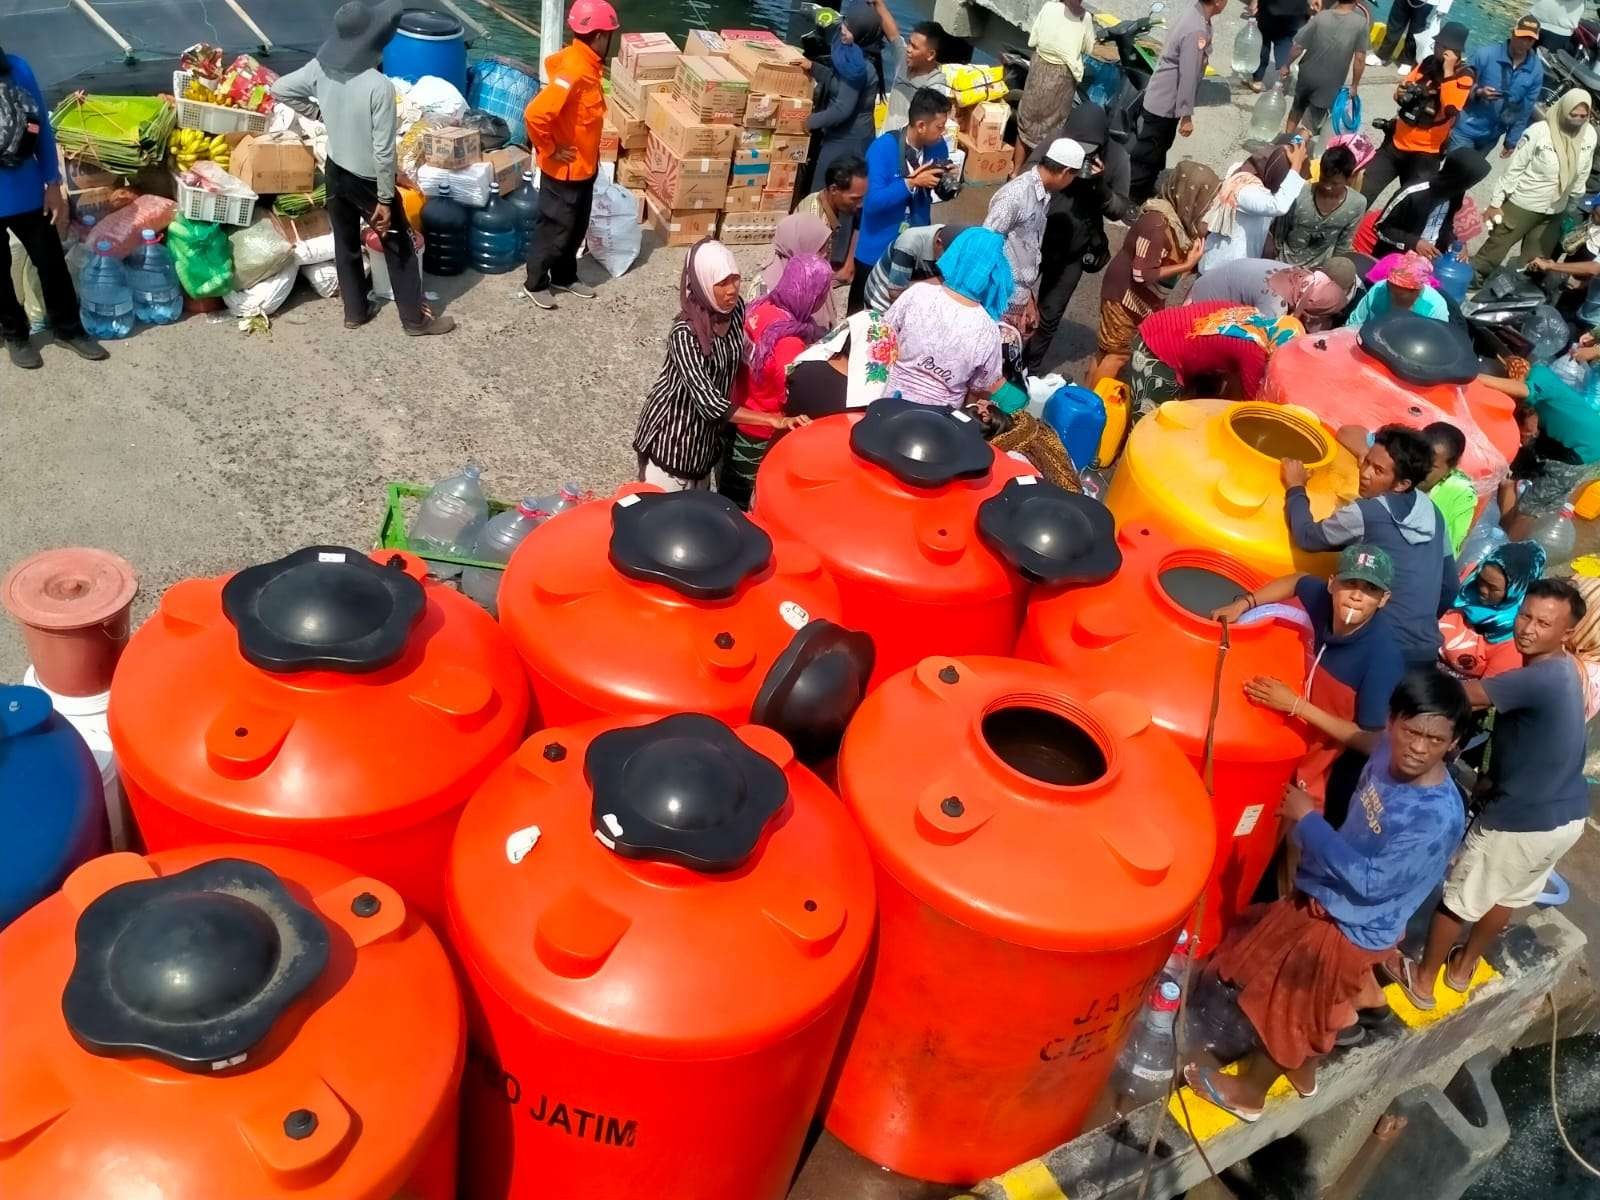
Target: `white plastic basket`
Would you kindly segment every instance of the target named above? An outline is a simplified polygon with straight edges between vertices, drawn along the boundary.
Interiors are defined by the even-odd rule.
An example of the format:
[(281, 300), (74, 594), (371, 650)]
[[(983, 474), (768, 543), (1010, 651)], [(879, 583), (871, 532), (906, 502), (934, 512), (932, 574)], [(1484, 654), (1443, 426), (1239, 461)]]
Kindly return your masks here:
[(180, 216), (188, 220), (238, 226), (250, 225), (258, 196), (239, 183), (237, 191), (222, 193), (213, 192), (185, 183), (181, 176), (175, 176), (178, 212)]
[(184, 94), (192, 76), (191, 72), (179, 70), (173, 74), (173, 94), (176, 106), (178, 127), (198, 129), (208, 133), (237, 133), (260, 134), (267, 132), (268, 114), (238, 109), (187, 99)]

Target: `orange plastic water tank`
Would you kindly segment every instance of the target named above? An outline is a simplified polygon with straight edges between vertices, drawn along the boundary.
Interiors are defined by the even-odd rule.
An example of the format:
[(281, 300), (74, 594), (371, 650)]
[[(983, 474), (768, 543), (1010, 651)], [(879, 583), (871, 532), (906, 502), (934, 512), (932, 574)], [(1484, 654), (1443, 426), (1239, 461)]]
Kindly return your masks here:
[(870, 692), (847, 733), (838, 762), (841, 794), (863, 828), (878, 871), (879, 937), (826, 1118), (828, 1130), (873, 1161), (918, 1178), (963, 1184), (1008, 1168), (1076, 1135), (1114, 1065), (1115, 1054), (1207, 882), (1215, 847), (1214, 823), (1204, 788), (1182, 751), (1133, 696), (1081, 687), (1061, 669), (1014, 659), (933, 657)]
[(151, 855), (113, 854), (85, 863), (53, 894), (0, 934), (0, 1022), (7, 1046), (0, 1056), (0, 1195), (17, 1200), (447, 1200), (454, 1195), (458, 1107), (466, 1025), (452, 967), (433, 932), (390, 886), (319, 857), (281, 848), (239, 845), (180, 848)]
[(780, 729), (808, 759), (831, 757), (865, 687), (873, 659), (870, 638), (841, 628), (839, 591), (811, 547), (794, 540), (775, 541), (726, 498), (703, 490), (664, 494), (652, 485), (628, 484), (610, 501), (584, 504), (533, 530), (511, 559), (500, 592), (501, 619), (528, 670), (538, 726), (563, 725), (602, 716), (698, 711), (737, 725), (753, 721)]
[[(1010, 653), (1030, 581), (1104, 577), (1116, 564), (1087, 563), (1079, 554), (1109, 546), (1111, 527), (1090, 503), (1034, 478), (1030, 465), (994, 450), (968, 415), (887, 397), (858, 412), (826, 418), (775, 442), (757, 476), (754, 513), (775, 535), (800, 539), (813, 546), (840, 586), (845, 624), (869, 633), (876, 647), (875, 683), (933, 653)], [(979, 510), (1012, 482), (1025, 480), (1036, 498), (1029, 519), (984, 529)]]
[[(1059, 667), (1087, 692), (1122, 689), (1149, 705), (1155, 724), (1170, 733), (1197, 771), (1202, 773), (1223, 629), (1208, 613), (1267, 582), (1265, 574), (1212, 551), (1181, 549), (1152, 529), (1126, 527), (1119, 532), (1124, 564), (1117, 576), (1099, 587), (1038, 592), (1030, 603), (1016, 653)], [(1230, 627), (1222, 667), (1213, 742), (1211, 805), (1216, 823), (1216, 857), (1198, 940), (1202, 953), (1215, 949), (1233, 918), (1248, 904), (1276, 849), (1280, 833), (1276, 814), (1284, 785), (1307, 748), (1305, 740), (1283, 715), (1249, 702), (1242, 687), (1257, 675), (1276, 676), (1298, 690), (1303, 687), (1306, 667), (1302, 640), (1294, 626), (1276, 620), (1248, 620)]]
[(1319, 521), (1358, 495), (1359, 471), (1355, 457), (1338, 443), (1315, 415), (1297, 407), (1265, 403), (1196, 400), (1167, 402), (1135, 426), (1105, 497), (1119, 528), (1148, 527), (1162, 532), (1179, 546), (1217, 549), (1274, 578), (1298, 570), (1327, 576), (1336, 562), (1334, 554), (1308, 554), (1293, 545), (1285, 517), (1281, 460), (1295, 457), (1309, 468), (1308, 496), (1313, 516)]
[(472, 1046), (465, 1085), (464, 1189), (477, 1200), (598, 1195), (682, 1200), (781, 1200), (788, 1187), (840, 1036), (874, 927), (873, 872), (865, 845), (841, 803), (766, 726), (729, 727), (703, 714), (596, 721), (537, 734), (469, 801), (451, 851), (448, 930), (468, 975)]
[(297, 846), (390, 882), (427, 916), (441, 913), (444, 858), (461, 803), (526, 733), (527, 688), (510, 644), (491, 618), (463, 595), (427, 580), (423, 562), (412, 555), (321, 546), (221, 578), (184, 580), (166, 591), (155, 614), (132, 637), (113, 680), (108, 723), (132, 810), (147, 849), (240, 840)]

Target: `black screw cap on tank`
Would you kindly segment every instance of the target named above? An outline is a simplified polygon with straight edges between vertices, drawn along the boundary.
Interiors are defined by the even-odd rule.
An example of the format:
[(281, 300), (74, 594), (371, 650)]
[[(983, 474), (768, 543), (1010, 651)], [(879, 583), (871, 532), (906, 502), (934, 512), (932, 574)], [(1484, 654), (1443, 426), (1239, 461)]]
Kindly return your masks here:
[(62, 996), (62, 1013), (74, 1037), (90, 1052), (107, 1056), (147, 1055), (188, 1071), (208, 1073), (255, 1048), (289, 1007), (319, 978), (329, 959), (329, 931), (320, 917), (294, 899), (274, 872), (247, 860), (219, 859), (167, 876), (122, 884), (97, 897), (80, 915), (76, 928), (76, 959)]
[(1439, 384), (1471, 382), (1479, 372), (1478, 358), (1469, 335), (1452, 323), (1420, 316), (1410, 311), (1393, 311), (1363, 325), (1358, 333), (1358, 343), (1361, 349), (1379, 362), (1398, 379), (1424, 386)]
[(679, 714), (639, 727), (613, 730), (595, 738), (585, 756), (585, 773), (592, 789), (591, 824), (606, 846), (624, 857), (674, 863), (705, 872), (729, 871), (742, 865), (755, 850), (770, 819), (782, 808), (789, 794), (785, 773), (772, 761), (750, 749), (725, 723), (703, 714)]
[(276, 673), (321, 668), (350, 673), (366, 673), (386, 667), (401, 655), (426, 603), (422, 585), (398, 566), (381, 566), (359, 551), (339, 546), (312, 546), (276, 560), (241, 570), (223, 586), (223, 610), (237, 631), (241, 655), (251, 664)]
[(672, 493), (640, 493), (624, 497), (612, 506), (612, 533), (609, 549), (611, 564), (626, 577), (664, 585), (687, 597), (697, 599), (726, 599), (746, 580), (766, 569), (772, 560), (772, 540), (733, 503), (717, 494), (701, 490)]
[(869, 635), (847, 629), (824, 619), (813, 619), (801, 628), (769, 669), (752, 707), (751, 721), (777, 730), (791, 743), (802, 762), (818, 763), (836, 754), (845, 729), (865, 695), (875, 660), (875, 647)]
[(995, 452), (986, 442), (979, 424), (963, 412), (917, 404), (897, 397), (885, 397), (867, 406), (866, 415), (851, 428), (850, 448), (858, 456), (888, 471), (901, 482), (918, 488), (936, 488), (958, 480), (983, 478), (992, 470)]
[(977, 523), (978, 533), (986, 544), (1032, 583), (1086, 585), (1102, 583), (1118, 571), (1123, 560), (1116, 539), (1114, 520), (1109, 510), (1092, 498), (1029, 477), (1009, 481), (1000, 492), (979, 505)]

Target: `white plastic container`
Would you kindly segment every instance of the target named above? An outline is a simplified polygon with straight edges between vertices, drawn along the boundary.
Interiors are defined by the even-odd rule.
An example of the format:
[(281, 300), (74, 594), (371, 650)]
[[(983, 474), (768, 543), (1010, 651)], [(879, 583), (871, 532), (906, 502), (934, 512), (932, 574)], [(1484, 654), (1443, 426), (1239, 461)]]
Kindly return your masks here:
[(121, 785), (117, 761), (108, 728), (107, 714), (110, 691), (87, 697), (64, 696), (53, 692), (40, 683), (31, 664), (24, 674), (23, 684), (38, 688), (46, 693), (56, 711), (78, 731), (93, 754), (101, 774), (109, 823), (110, 846), (113, 851), (137, 850), (139, 846), (126, 797)]

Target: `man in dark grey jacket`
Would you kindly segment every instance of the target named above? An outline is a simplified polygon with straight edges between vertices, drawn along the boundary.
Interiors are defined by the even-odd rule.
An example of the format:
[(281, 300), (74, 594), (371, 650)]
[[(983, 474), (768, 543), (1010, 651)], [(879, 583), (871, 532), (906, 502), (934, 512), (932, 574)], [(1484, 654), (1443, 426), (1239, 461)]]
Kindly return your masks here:
[(1213, 44), (1212, 18), (1222, 11), (1227, 0), (1200, 0), (1181, 11), (1170, 27), (1155, 70), (1141, 100), (1137, 126), (1137, 137), (1129, 151), (1131, 163), (1130, 198), (1140, 205), (1154, 194), (1158, 178), (1176, 136), (1191, 135), (1198, 91)]
[(1386, 551), (1394, 564), (1394, 581), (1388, 609), (1397, 641), (1408, 665), (1423, 666), (1436, 663), (1441, 641), (1437, 619), (1451, 605), (1458, 587), (1457, 571), (1444, 523), (1431, 499), (1418, 488), (1431, 471), (1432, 451), (1422, 433), (1396, 424), (1378, 429), (1361, 463), (1360, 498), (1342, 507), (1320, 522), (1313, 519), (1306, 490), (1307, 469), (1297, 460), (1283, 460), (1282, 473), (1287, 489), (1285, 511), (1293, 540), (1300, 549), (1310, 552), (1332, 551), (1357, 542), (1377, 546)]

